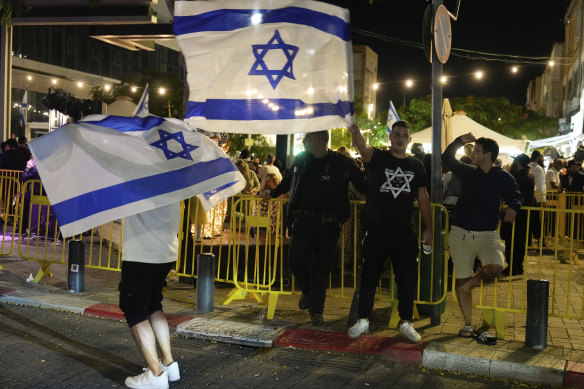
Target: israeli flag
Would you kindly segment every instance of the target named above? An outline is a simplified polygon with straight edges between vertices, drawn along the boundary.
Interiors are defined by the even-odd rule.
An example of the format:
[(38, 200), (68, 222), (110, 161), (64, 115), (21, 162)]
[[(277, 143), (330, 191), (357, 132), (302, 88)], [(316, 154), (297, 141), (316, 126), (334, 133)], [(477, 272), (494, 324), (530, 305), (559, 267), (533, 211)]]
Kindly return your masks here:
[(317, 1), (294, 0), (253, 0), (212, 0), (208, 1), (175, 1), (174, 32), (186, 62), (189, 97), (185, 119), (194, 127), (213, 132), (224, 131), (244, 133), (283, 134), (299, 132), (309, 132), (348, 126), (354, 110), (352, 82), (352, 52), (348, 10)]
[(400, 120), (392, 101), (390, 99), (390, 103), (388, 112), (387, 127), (387, 131), (389, 135), (392, 131), (392, 127), (394, 123)]
[(145, 87), (145, 88), (140, 100), (137, 105), (133, 113), (132, 112), (132, 116), (144, 117), (149, 115), (149, 88), (147, 83)]
[(20, 122), (22, 127), (26, 129), (27, 116), (26, 118), (28, 108), (27, 97), (27, 95), (28, 89), (26, 88), (23, 95), (20, 111), (21, 111), (21, 115)]
[(28, 143), (52, 206), (56, 213), (63, 236), (70, 237), (111, 221), (180, 201), (197, 195), (205, 209), (213, 207), (217, 202), (240, 192), (245, 186), (245, 180), (228, 156), (209, 138), (192, 130), (183, 121), (152, 116), (140, 117), (125, 117), (102, 115), (91, 115), (78, 122), (64, 126)]

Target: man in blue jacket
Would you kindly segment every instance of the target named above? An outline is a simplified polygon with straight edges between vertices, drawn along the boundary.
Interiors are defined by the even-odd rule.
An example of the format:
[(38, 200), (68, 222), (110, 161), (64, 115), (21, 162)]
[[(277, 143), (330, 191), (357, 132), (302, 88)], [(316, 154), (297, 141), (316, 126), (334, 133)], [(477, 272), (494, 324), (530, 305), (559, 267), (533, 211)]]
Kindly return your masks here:
[(324, 323), (322, 316), (328, 279), (337, 253), (337, 242), (339, 238), (341, 225), (349, 219), (350, 209), (348, 194), (348, 186), (350, 180), (360, 192), (365, 193), (367, 189), (365, 178), (354, 160), (335, 151), (329, 150), (327, 146), (329, 137), (327, 131), (319, 131), (306, 134), (303, 141), (305, 151), (297, 155), (293, 164), (281, 183), (269, 193), (261, 196), (265, 199), (274, 198), (289, 191), (288, 214), (292, 226), (293, 234), (289, 252), (289, 259), (293, 274), (303, 292), (298, 304), (301, 310), (308, 309), (311, 316), (312, 324), (318, 326)]
[[(447, 147), (442, 156), (443, 163), (461, 179), (462, 189), (456, 205), (455, 217), (449, 234), (448, 241), (456, 275), (456, 293), (465, 324), (458, 334), (462, 337), (471, 337), (476, 336), (479, 341), (486, 344), (496, 344), (496, 339), (487, 332), (478, 335), (472, 326), (472, 290), (479, 281), (497, 277), (503, 270), (505, 264), (504, 253), (505, 248), (496, 229), (499, 223), (501, 203), (502, 199), (507, 205), (502, 214), (503, 221), (512, 223), (522, 204), (522, 197), (515, 179), (506, 171), (493, 165), (498, 155), (499, 147), (495, 140), (487, 138), (476, 139), (472, 134), (468, 133), (457, 138)], [(462, 163), (455, 158), (455, 152), (469, 142), (476, 142), (471, 154), (472, 165)], [(483, 265), (479, 272), (473, 274), (473, 263), (477, 256)]]

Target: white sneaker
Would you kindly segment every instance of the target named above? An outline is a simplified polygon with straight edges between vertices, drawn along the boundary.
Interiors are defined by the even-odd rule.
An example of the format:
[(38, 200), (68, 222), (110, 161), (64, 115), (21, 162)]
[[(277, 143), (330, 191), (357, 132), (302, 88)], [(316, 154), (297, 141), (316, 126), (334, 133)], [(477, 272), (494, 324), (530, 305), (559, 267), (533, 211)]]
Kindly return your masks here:
[(359, 319), (348, 331), (348, 336), (353, 339), (359, 338), (362, 334), (370, 332), (369, 331), (369, 321), (366, 319)]
[(408, 321), (407, 321), (402, 324), (399, 327), (400, 334), (410, 341), (416, 343), (420, 342), (421, 338), (420, 334), (416, 331), (412, 323)]
[(180, 373), (178, 363), (175, 361), (170, 364), (171, 365), (165, 366), (160, 360), (160, 364), (162, 371), (167, 373), (169, 382), (175, 382), (180, 380)]
[(126, 387), (133, 388), (148, 388), (165, 389), (169, 388), (169, 384), (168, 377), (167, 373), (163, 371), (160, 376), (155, 376), (149, 369), (145, 369), (143, 373), (135, 376), (131, 376), (126, 378), (125, 383)]

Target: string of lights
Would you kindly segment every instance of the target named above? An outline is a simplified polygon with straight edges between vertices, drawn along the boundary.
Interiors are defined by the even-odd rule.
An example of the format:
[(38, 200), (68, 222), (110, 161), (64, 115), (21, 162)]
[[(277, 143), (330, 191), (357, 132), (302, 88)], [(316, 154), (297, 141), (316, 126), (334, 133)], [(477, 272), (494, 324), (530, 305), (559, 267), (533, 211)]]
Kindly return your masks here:
[[(467, 49), (451, 48), (451, 55), (467, 59), (476, 60), (495, 61), (520, 64), (533, 65), (544, 65), (550, 63), (551, 57), (531, 56), (519, 55), (515, 54), (493, 53)], [(404, 46), (411, 47), (423, 50), (423, 44), (418, 42), (409, 41), (369, 31), (355, 28), (352, 28), (352, 32), (365, 36), (372, 37), (384, 41)], [(570, 65), (570, 58), (562, 57), (558, 57), (553, 60), (557, 65)]]

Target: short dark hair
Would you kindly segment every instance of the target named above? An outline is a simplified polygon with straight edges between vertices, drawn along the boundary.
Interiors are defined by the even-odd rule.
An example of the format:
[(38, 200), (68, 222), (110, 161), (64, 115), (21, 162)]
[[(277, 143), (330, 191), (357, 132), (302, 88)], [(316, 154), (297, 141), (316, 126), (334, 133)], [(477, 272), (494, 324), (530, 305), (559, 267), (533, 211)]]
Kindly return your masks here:
[(274, 160), (274, 159), (273, 155), (269, 154), (268, 154), (266, 158), (266, 163), (268, 164), (272, 164)]
[(12, 149), (16, 149), (18, 146), (18, 144), (16, 140), (12, 139), (8, 139), (5, 143)]
[(18, 144), (26, 144), (27, 142), (27, 138), (25, 136), (21, 136), (19, 137), (18, 138)]
[(499, 152), (499, 147), (496, 141), (492, 139), (488, 138), (481, 137), (476, 140), (475, 145), (479, 143), (482, 147), (483, 153), (491, 152), (491, 159), (493, 163), (494, 163), (498, 156)]
[(531, 155), (531, 161), (537, 161), (541, 156), (542, 158), (542, 153), (540, 151), (536, 150), (534, 150)]
[(394, 130), (396, 126), (397, 127), (403, 127), (409, 129), (407, 130), (411, 130), (411, 126), (410, 125), (407, 121), (403, 120), (399, 120), (392, 124), (392, 130)]
[(329, 138), (329, 134), (328, 131), (325, 130), (321, 131), (311, 132), (310, 134), (326, 143), (328, 143)]

